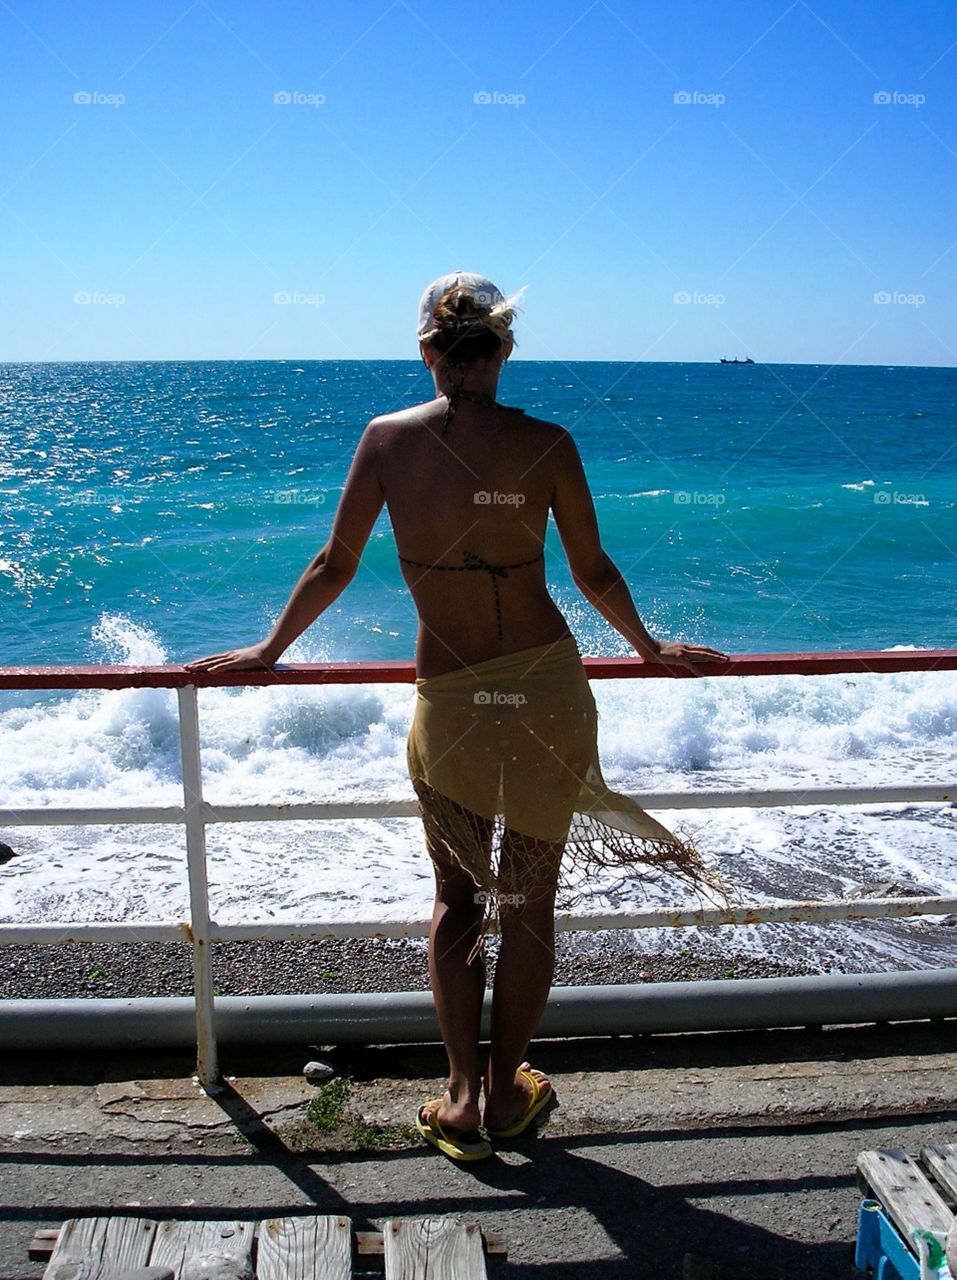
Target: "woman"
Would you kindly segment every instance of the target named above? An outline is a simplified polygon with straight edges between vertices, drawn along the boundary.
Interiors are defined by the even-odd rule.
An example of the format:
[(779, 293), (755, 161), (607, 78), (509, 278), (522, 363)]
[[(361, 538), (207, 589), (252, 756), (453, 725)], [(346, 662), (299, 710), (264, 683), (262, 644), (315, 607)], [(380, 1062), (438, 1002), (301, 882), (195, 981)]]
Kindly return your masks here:
[[(416, 1127), (429, 1142), (456, 1160), (483, 1159), (492, 1152), (488, 1138), (515, 1137), (556, 1101), (549, 1080), (522, 1060), (543, 1010), (554, 970), (554, 901), (562, 855), (568, 850), (579, 869), (612, 864), (662, 868), (698, 883), (714, 883), (693, 850), (624, 797), (607, 791), (597, 760), (595, 706), (574, 638), (545, 585), (543, 548), (548, 515), (553, 514), (576, 586), (644, 659), (698, 675), (700, 663), (725, 659), (708, 647), (655, 640), (642, 624), (623, 578), (602, 548), (591, 496), (575, 444), (565, 429), (496, 402), (499, 374), (512, 352), (514, 303), (484, 277), (459, 271), (433, 281), (419, 301), (420, 355), (435, 379), (435, 400), (371, 420), (359, 441), (327, 544), (304, 573), (270, 635), (258, 644), (195, 660), (188, 669), (213, 672), (269, 666), (348, 586), (383, 504), (388, 506), (404, 576), (418, 610), (416, 709), (408, 741), (408, 768), (420, 805), (437, 884), (428, 960), (437, 1014), (449, 1061), (449, 1089), (419, 1110)], [(497, 915), (502, 936), (493, 989), (490, 1057), (483, 1077), (479, 1059), (480, 1018), (485, 987), (481, 942), (491, 916)]]

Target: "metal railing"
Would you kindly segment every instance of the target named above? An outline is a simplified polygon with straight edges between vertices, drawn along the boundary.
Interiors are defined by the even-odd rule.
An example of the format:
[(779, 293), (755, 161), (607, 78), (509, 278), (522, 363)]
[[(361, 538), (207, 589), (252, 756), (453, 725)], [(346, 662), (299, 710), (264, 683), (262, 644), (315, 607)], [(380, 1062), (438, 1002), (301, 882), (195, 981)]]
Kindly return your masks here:
[[(184, 805), (145, 807), (37, 807), (0, 810), (0, 825), (181, 824), (185, 831), (190, 907), (189, 923), (0, 924), (0, 944), (90, 941), (190, 941), (192, 948), (197, 1035), (197, 1074), (203, 1086), (212, 1087), (219, 1077), (210, 946), (212, 942), (360, 937), (425, 937), (430, 920), (218, 924), (209, 917), (205, 832), (210, 823), (418, 817), (416, 801), (382, 802), (212, 805), (203, 797), (197, 689), (251, 685), (413, 683), (414, 664), (407, 662), (292, 664), (258, 672), (194, 673), (181, 667), (73, 666), (0, 667), (0, 690), (173, 688), (177, 691)], [(957, 911), (955, 896), (760, 903), (691, 909), (669, 905), (636, 912), (558, 914), (557, 928), (567, 931), (831, 921), (946, 914)], [(632, 797), (645, 808), (655, 810), (731, 807), (776, 807), (957, 801), (957, 784), (643, 793)], [(701, 667), (704, 677), (846, 674), (957, 670), (957, 650), (742, 655)], [(584, 659), (591, 679), (668, 678), (685, 675), (631, 658)]]

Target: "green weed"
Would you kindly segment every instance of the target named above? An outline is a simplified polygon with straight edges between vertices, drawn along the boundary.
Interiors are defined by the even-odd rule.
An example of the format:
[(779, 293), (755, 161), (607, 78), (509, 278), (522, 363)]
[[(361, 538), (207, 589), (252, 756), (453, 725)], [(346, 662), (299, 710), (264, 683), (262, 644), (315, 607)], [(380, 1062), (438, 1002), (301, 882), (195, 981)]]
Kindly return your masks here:
[(349, 1094), (348, 1081), (340, 1077), (336, 1077), (323, 1084), (307, 1105), (306, 1111), (308, 1118), (319, 1132), (327, 1133), (335, 1129), (343, 1119)]

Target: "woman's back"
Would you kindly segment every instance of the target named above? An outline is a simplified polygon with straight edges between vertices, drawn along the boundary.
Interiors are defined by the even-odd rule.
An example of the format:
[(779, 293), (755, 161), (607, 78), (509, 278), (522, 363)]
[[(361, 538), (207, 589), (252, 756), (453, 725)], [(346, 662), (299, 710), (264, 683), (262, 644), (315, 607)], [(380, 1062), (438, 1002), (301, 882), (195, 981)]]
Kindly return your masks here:
[(568, 634), (567, 624), (549, 595), (545, 583), (543, 544), (555, 478), (555, 448), (564, 434), (562, 428), (507, 408), (461, 403), (443, 436), (443, 399), (374, 420), (380, 480), (393, 525), (401, 566), (419, 612), (417, 668), (421, 676), (435, 675), (500, 655), (552, 642)]

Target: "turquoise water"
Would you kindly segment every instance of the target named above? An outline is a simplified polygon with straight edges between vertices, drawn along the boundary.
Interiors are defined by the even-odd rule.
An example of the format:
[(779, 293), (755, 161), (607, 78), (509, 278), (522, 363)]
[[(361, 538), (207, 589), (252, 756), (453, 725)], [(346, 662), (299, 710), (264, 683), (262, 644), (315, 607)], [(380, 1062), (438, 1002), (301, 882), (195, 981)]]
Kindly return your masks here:
[[(500, 396), (573, 430), (595, 495), (603, 536), (652, 632), (710, 643), (734, 652), (956, 646), (957, 369), (511, 363)], [(354, 446), (369, 417), (432, 396), (425, 370), (412, 362), (189, 362), (0, 365), (0, 663), (174, 662), (262, 638), (327, 534)], [(952, 781), (957, 741), (957, 676), (948, 672), (885, 676), (595, 682), (601, 756), (608, 783), (627, 792)], [(409, 686), (206, 689), (200, 695), (205, 792), (212, 803), (410, 798), (404, 751), (413, 695)], [(744, 899), (846, 896), (896, 879), (932, 892), (957, 893), (957, 808), (884, 805), (884, 809), (699, 810), (671, 816), (721, 868)], [(417, 823), (401, 821), (213, 825), (207, 834), (213, 911), (220, 920), (419, 918), (428, 913), (432, 879)], [(173, 805), (181, 802), (176, 700), (168, 690), (0, 695), (0, 803), (7, 805)], [(0, 871), (0, 919), (90, 920), (184, 918), (187, 904), (181, 832), (176, 827), (0, 828), (18, 855)], [(352, 586), (284, 656), (289, 660), (412, 658), (416, 620), (383, 518)], [(877, 924), (816, 931), (787, 925), (720, 933), (734, 944), (839, 966), (953, 963), (953, 928)], [(625, 653), (625, 645), (575, 591), (552, 529), (547, 550), (547, 577), (586, 653)], [(681, 887), (623, 882), (594, 883), (582, 909), (621, 909), (686, 900)]]
[[(631, 583), (639, 610), (652, 630), (737, 651), (940, 646), (957, 644), (953, 604), (957, 573), (957, 370), (953, 369), (512, 362), (499, 396), (572, 429), (584, 459), (608, 550)], [(4, 496), (0, 576), (4, 663), (104, 661), (101, 620), (120, 614), (147, 628), (175, 660), (257, 639), (269, 628), (305, 564), (325, 541), (353, 448), (369, 417), (431, 396), (431, 381), (413, 362), (176, 362), (0, 366), (0, 488)], [(350, 592), (303, 639), (300, 656), (340, 660), (409, 657), (414, 645), (414, 611), (399, 576), (391, 533), (383, 515)], [(547, 559), (549, 582), (588, 652), (625, 652), (624, 643), (577, 596), (552, 529)]]

